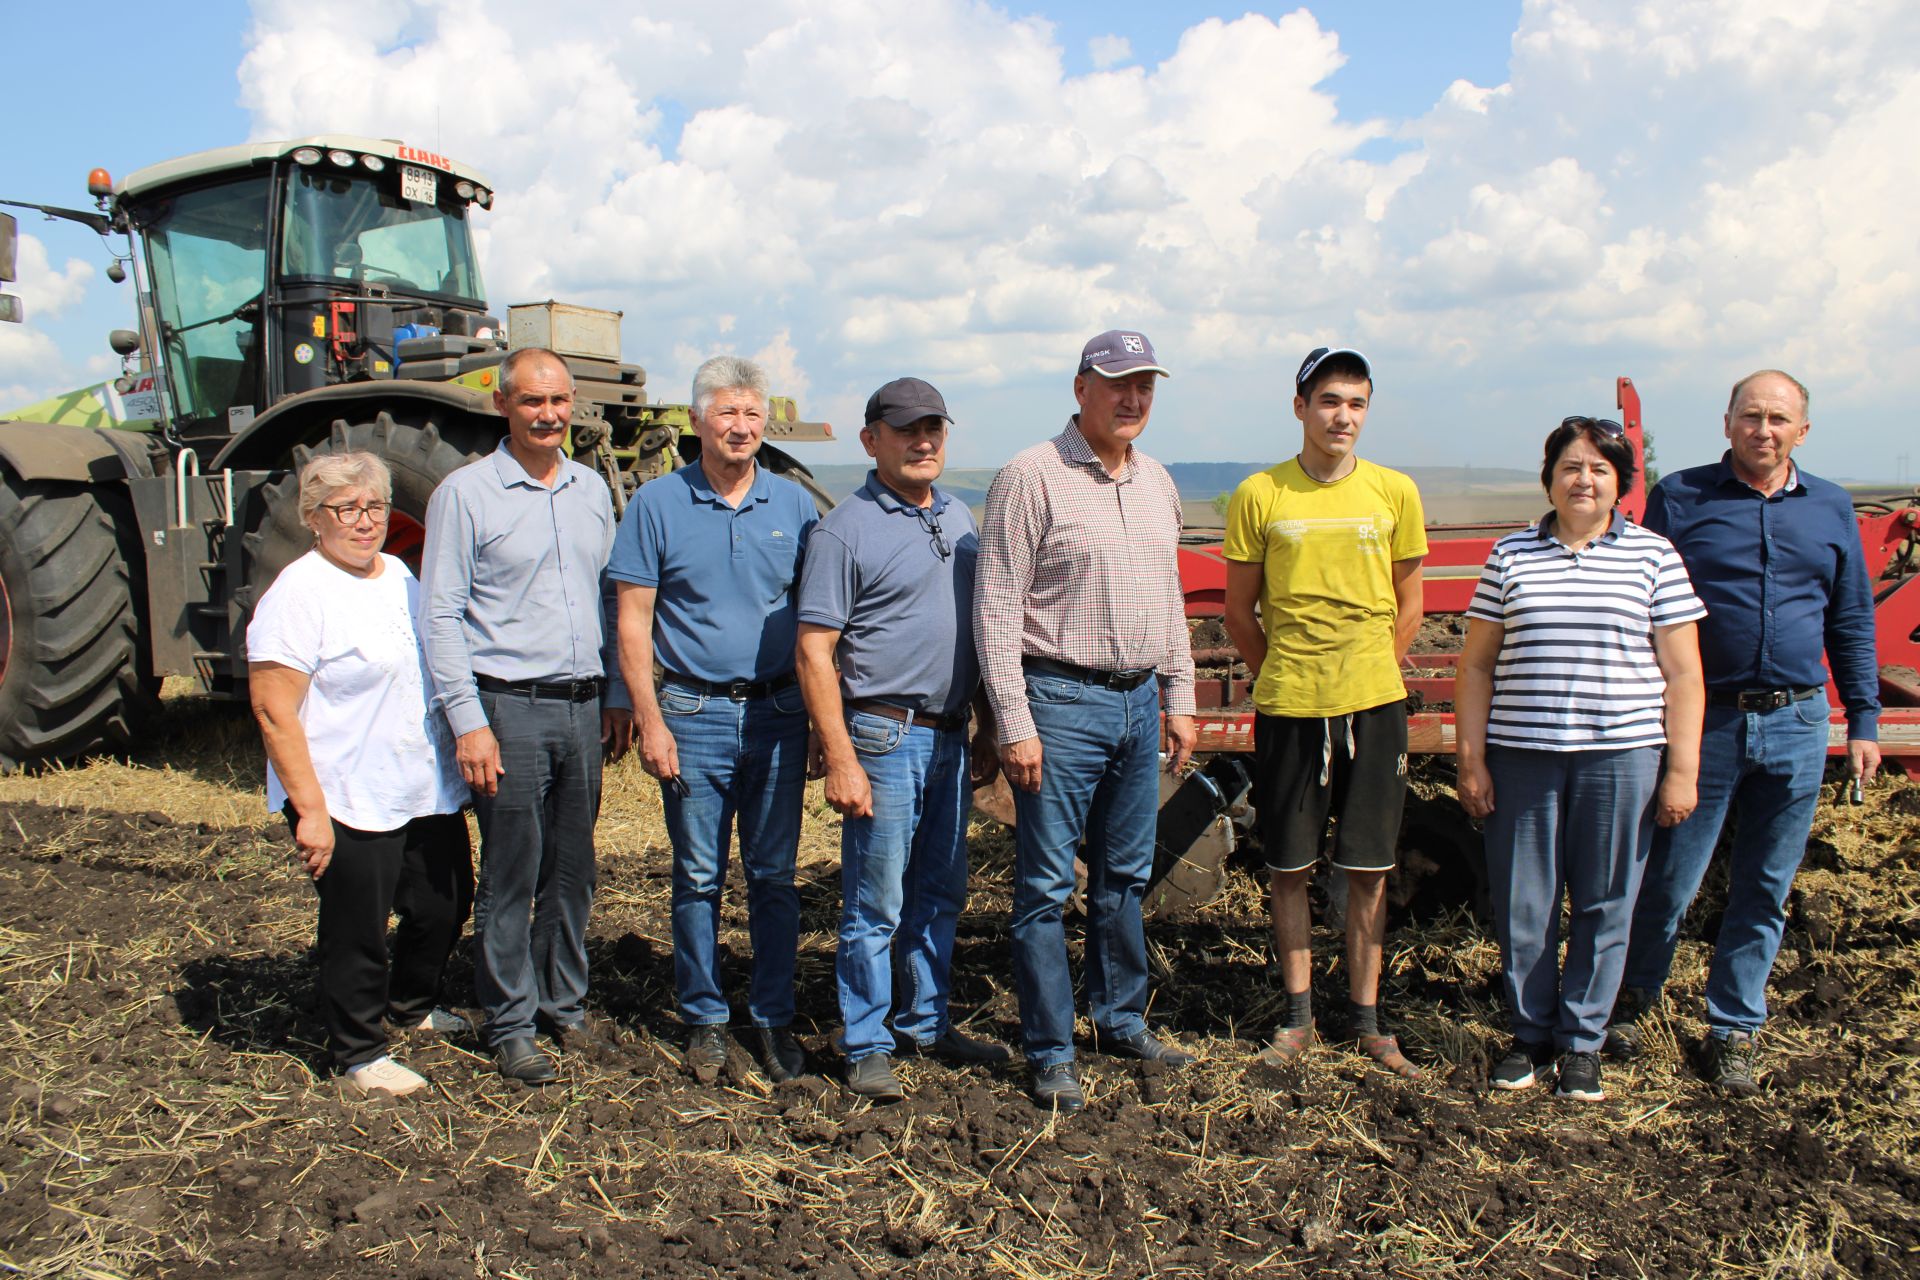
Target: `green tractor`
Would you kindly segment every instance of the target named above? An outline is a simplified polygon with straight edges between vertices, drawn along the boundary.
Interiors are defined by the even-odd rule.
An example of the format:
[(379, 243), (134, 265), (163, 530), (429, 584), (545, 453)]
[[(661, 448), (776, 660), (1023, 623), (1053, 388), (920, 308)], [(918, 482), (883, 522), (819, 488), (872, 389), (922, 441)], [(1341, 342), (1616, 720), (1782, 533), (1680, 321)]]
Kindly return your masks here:
[[(0, 201), (80, 223), (108, 238), (111, 280), (135, 280), (139, 329), (112, 333), (123, 376), (0, 416), (0, 770), (125, 746), (166, 675), (191, 675), (215, 698), (246, 696), (245, 630), (251, 607), (282, 567), (312, 544), (297, 515), (297, 466), (314, 453), (360, 449), (383, 456), (395, 475), (394, 512), (386, 550), (417, 561), (428, 496), (451, 471), (492, 450), (505, 429), (491, 405), (501, 360), (517, 346), (549, 346), (569, 363), (577, 387), (570, 450), (607, 479), (618, 512), (639, 485), (697, 457), (686, 406), (650, 403), (643, 369), (620, 359), (620, 313), (551, 302), (508, 308), (504, 324), (485, 303), (469, 220), (495, 199), (488, 181), (451, 159), (392, 140), (326, 135), (212, 150), (142, 169), (116, 184), (100, 169), (88, 179), (97, 212)], [(832, 438), (827, 425), (799, 421), (792, 401), (776, 398), (761, 461), (807, 486), (824, 508), (832, 502), (780, 443)], [(0, 242), (0, 278), (11, 275), (11, 255)]]

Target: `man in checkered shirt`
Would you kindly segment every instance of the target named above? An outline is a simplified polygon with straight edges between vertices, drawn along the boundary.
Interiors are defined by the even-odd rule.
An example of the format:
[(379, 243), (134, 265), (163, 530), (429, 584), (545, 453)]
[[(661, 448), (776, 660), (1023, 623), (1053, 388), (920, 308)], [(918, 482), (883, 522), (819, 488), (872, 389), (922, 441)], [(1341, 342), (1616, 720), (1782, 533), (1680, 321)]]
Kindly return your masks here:
[(974, 626), (984, 683), (997, 720), (1000, 756), (1015, 800), (1017, 858), (1012, 931), (1023, 1040), (1037, 1105), (1069, 1113), (1085, 1105), (1074, 1064), (1074, 999), (1063, 921), (1064, 906), (1075, 885), (1074, 858), (1084, 836), (1088, 874), (1085, 976), (1096, 1048), (1113, 1055), (1185, 1067), (1193, 1056), (1156, 1038), (1145, 1022), (1149, 982), (1141, 903), (1153, 863), (1162, 707), (1172, 771), (1186, 765), (1195, 744), (1193, 670), (1176, 554), (1183, 512), (1167, 469), (1133, 447), (1149, 420), (1158, 377), (1166, 376), (1144, 334), (1114, 329), (1085, 344), (1073, 385), (1079, 408), (1060, 435), (1019, 453), (999, 472), (989, 492), (981, 536)]

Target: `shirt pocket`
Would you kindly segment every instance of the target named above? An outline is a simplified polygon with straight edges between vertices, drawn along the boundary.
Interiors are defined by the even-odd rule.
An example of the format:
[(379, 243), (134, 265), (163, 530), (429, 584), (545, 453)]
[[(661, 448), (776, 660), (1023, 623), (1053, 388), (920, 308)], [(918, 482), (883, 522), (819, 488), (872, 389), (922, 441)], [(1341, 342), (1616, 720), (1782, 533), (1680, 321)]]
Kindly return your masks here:
[(775, 531), (752, 538), (750, 545), (756, 579), (765, 584), (766, 604), (777, 604), (789, 597), (794, 585), (796, 563), (798, 555), (798, 538), (782, 531)]

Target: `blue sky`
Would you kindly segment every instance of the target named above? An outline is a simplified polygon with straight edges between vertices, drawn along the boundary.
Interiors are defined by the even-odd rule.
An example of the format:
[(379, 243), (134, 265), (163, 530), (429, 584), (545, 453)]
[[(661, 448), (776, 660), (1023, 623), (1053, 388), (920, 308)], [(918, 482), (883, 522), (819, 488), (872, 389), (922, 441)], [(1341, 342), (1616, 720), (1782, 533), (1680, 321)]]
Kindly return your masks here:
[[(116, 1), (92, 6), (15, 6), (3, 64), (15, 104), (61, 103), (0, 141), (0, 196), (79, 205), (90, 166), (124, 171), (208, 146), (327, 128), (432, 141), (492, 176), (502, 195), (481, 236), (494, 304), (555, 296), (626, 311), (626, 348), (670, 399), (704, 353), (729, 348), (764, 358), (808, 413), (850, 430), (867, 389), (904, 371), (933, 377), (961, 419), (954, 461), (985, 466), (1054, 428), (1071, 407), (1062, 368), (1086, 335), (1115, 323), (1147, 329), (1175, 371), (1145, 444), (1166, 459), (1259, 460), (1294, 449), (1285, 377), (1309, 344), (1350, 341), (1375, 355), (1380, 391), (1363, 449), (1387, 461), (1524, 465), (1560, 415), (1608, 410), (1615, 375), (1635, 375), (1668, 466), (1717, 457), (1725, 386), (1752, 367), (1785, 364), (1815, 387), (1809, 466), (1836, 475), (1895, 478), (1911, 445), (1902, 407), (1920, 390), (1920, 302), (1910, 217), (1920, 180), (1883, 157), (1903, 152), (1920, 102), (1920, 18), (1896, 0), (1751, 0), (1630, 8), (1597, 0), (1456, 4), (1389, 0), (1261, 10), (1136, 3), (997, 8), (934, 0), (910, 12), (872, 0), (516, 4), (209, 2), (168, 12)], [(25, 218), (28, 325), (0, 330), (0, 406), (107, 375), (106, 330), (129, 322), (130, 293), (103, 280), (99, 243), (81, 229)], [(135, 31), (148, 80), (73, 75), (76, 49), (114, 65), (113, 42)]]

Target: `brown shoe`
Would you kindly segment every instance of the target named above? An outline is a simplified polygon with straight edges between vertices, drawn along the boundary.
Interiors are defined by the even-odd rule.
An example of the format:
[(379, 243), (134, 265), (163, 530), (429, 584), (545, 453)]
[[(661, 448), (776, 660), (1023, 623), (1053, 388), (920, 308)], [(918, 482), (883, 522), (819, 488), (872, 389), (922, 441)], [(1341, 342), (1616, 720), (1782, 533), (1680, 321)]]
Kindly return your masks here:
[(1361, 1035), (1357, 1040), (1359, 1051), (1403, 1079), (1415, 1079), (1421, 1075), (1420, 1068), (1404, 1055), (1394, 1035), (1385, 1033), (1376, 1035)]
[(1313, 1023), (1298, 1027), (1281, 1027), (1274, 1033), (1268, 1046), (1259, 1053), (1258, 1059), (1263, 1065), (1274, 1067), (1285, 1066), (1297, 1060), (1314, 1041), (1315, 1031)]

